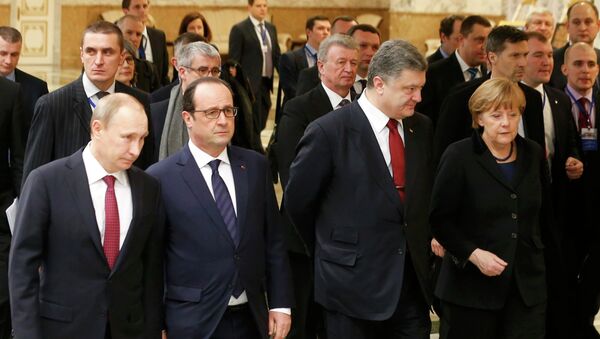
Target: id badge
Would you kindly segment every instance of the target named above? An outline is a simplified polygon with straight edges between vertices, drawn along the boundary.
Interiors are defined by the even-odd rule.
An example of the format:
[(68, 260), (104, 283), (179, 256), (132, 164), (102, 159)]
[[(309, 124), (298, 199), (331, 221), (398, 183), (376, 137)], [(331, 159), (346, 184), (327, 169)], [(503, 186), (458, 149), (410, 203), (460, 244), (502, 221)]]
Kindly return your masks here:
[(595, 128), (582, 128), (581, 133), (582, 147), (584, 151), (597, 151), (598, 149), (597, 138), (597, 129)]

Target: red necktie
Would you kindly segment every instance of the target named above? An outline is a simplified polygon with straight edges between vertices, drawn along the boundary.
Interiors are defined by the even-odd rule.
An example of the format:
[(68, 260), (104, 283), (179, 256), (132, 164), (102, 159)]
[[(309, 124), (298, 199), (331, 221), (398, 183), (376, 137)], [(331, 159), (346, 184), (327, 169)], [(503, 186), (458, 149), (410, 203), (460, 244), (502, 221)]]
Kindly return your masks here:
[(104, 252), (109, 266), (112, 270), (119, 254), (120, 230), (119, 213), (114, 189), (115, 177), (107, 174), (103, 179), (107, 186), (105, 197), (105, 217), (104, 248)]
[(581, 106), (585, 111), (581, 111), (581, 109), (579, 109), (578, 121), (579, 129), (585, 128), (589, 128), (592, 126), (589, 126), (588, 121), (588, 109), (589, 111), (588, 104), (589, 100), (585, 97), (582, 97), (578, 100)]
[(390, 119), (387, 124), (389, 131), (389, 144), (394, 184), (399, 193), (401, 200), (404, 201), (405, 195), (405, 164), (404, 145), (397, 128), (398, 121)]

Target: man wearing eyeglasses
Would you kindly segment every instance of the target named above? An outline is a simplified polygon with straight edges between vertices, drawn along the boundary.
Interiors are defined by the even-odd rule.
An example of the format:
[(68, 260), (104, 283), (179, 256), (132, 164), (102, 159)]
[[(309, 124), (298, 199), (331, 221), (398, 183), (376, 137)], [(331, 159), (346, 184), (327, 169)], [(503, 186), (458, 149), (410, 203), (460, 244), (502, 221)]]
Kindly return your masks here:
[(193, 42), (182, 47), (178, 60), (177, 68), (180, 80), (180, 84), (173, 87), (169, 99), (151, 105), (151, 112), (156, 135), (158, 139), (157, 145), (158, 151), (158, 158), (161, 160), (177, 152), (188, 142), (189, 138), (188, 132), (182, 119), (183, 95), (190, 83), (197, 79), (205, 77), (219, 77), (221, 71), (220, 67), (221, 61), (219, 53), (212, 45), (202, 42)]
[(236, 338), (255, 339), (271, 337), (278, 339), (285, 338), (291, 325), (290, 308), (293, 302), (290, 271), (285, 249), (283, 230), (280, 226), (275, 196), (268, 164), (264, 156), (252, 151), (229, 145), (234, 132), (237, 108), (233, 106), (232, 89), (222, 80), (210, 77), (204, 77), (191, 83), (183, 96), (183, 119), (190, 138), (179, 152), (151, 167), (147, 172), (159, 180), (168, 223), (167, 245), (165, 259), (165, 324), (168, 338)]

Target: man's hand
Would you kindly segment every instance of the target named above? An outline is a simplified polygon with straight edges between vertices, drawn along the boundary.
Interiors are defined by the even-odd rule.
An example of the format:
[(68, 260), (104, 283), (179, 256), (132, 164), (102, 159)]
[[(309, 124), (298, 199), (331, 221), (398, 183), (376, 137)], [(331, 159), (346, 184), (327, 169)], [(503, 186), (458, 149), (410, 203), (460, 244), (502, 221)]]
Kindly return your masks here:
[(488, 251), (477, 248), (472, 253), (469, 257), (469, 261), (471, 261), (484, 275), (492, 277), (495, 276), (499, 276), (503, 272), (507, 265), (507, 263), (498, 257), (494, 254)]
[(565, 166), (567, 177), (572, 180), (579, 179), (583, 173), (584, 168), (583, 163), (579, 160), (575, 158), (571, 157), (568, 157)]
[(284, 339), (287, 335), (291, 327), (291, 316), (287, 314), (275, 311), (269, 311), (269, 336), (274, 339)]
[(442, 258), (444, 257), (445, 251), (444, 247), (434, 238), (431, 241), (431, 249), (434, 254), (439, 257)]

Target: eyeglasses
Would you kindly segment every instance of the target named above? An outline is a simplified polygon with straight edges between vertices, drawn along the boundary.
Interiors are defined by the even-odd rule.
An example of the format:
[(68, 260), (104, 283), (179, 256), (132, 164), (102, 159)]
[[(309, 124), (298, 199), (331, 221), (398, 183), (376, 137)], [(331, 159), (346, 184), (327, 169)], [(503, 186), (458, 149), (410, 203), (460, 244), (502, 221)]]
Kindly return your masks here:
[(186, 68), (195, 72), (202, 77), (208, 76), (209, 74), (215, 77), (219, 77), (221, 73), (221, 69), (217, 67), (211, 69), (207, 67), (203, 66), (197, 68), (193, 68), (188, 66), (180, 66)]
[(209, 119), (217, 119), (220, 117), (221, 111), (227, 118), (231, 118), (236, 116), (238, 111), (238, 107), (226, 107), (221, 109), (217, 108), (214, 108), (206, 110), (194, 110), (189, 112), (199, 112), (204, 113), (205, 117)]
[(134, 64), (134, 58), (130, 56), (126, 57), (124, 60), (127, 64), (132, 65)]

